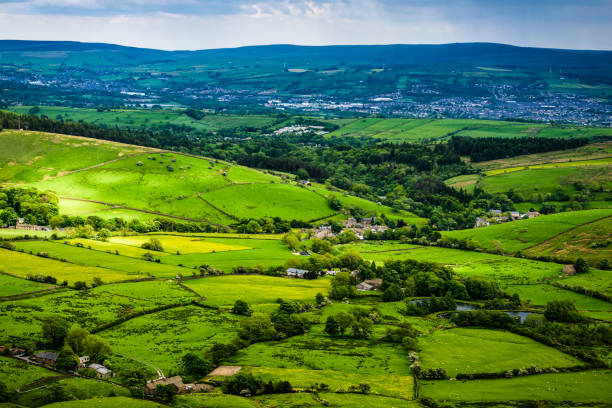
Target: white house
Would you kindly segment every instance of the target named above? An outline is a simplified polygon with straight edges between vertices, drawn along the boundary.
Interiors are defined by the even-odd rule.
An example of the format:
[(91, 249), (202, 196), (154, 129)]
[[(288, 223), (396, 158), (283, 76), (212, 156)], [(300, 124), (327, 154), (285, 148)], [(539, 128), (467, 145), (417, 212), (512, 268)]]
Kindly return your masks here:
[(295, 268), (289, 268), (285, 271), (287, 272), (287, 276), (295, 277), (299, 278), (303, 278), (305, 273), (309, 272), (308, 270), (304, 270)]

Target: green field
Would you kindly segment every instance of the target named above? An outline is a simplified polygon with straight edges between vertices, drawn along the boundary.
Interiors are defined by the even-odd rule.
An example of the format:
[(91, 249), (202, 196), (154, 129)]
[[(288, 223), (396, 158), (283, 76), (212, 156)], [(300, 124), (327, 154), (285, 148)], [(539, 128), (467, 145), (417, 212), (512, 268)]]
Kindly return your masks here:
[(179, 303), (186, 304), (197, 299), (194, 294), (173, 283), (157, 281), (140, 282), (105, 285), (86, 291), (72, 291), (57, 293), (39, 297), (0, 303), (0, 318), (2, 322), (0, 329), (0, 343), (9, 340), (14, 340), (18, 342), (39, 338), (41, 330), (41, 319), (53, 315), (60, 316), (89, 330), (114, 321), (121, 317), (167, 305), (171, 305)]
[(186, 281), (185, 285), (206, 297), (205, 304), (230, 308), (236, 300), (243, 300), (258, 308), (271, 307), (276, 304), (279, 298), (286, 301), (295, 300), (301, 300), (313, 302), (317, 293), (326, 293), (329, 286), (329, 279), (323, 278), (312, 280), (273, 277), (258, 275), (231, 275), (205, 278)]
[(52, 288), (52, 285), (31, 281), (26, 280), (14, 277), (0, 272), (0, 297), (17, 295), (25, 293), (37, 291)]
[(546, 400), (559, 403), (563, 401), (572, 401), (576, 403), (588, 403), (601, 402), (609, 405), (612, 401), (612, 389), (609, 385), (612, 381), (612, 371), (585, 371), (576, 373), (552, 374), (547, 374), (507, 379), (461, 381), (444, 381), (422, 382), (422, 395), (439, 400), (458, 403), (468, 401), (498, 401), (502, 404), (506, 401)]
[(100, 332), (99, 335), (113, 345), (113, 352), (126, 357), (145, 361), (158, 367), (165, 373), (176, 372), (182, 356), (189, 351), (198, 353), (215, 343), (228, 343), (236, 336), (239, 317), (228, 313), (218, 313), (217, 311), (195, 306), (188, 306), (163, 311), (135, 318), (113, 328)]
[(573, 261), (579, 257), (583, 258), (593, 264), (597, 264), (599, 261), (612, 259), (612, 242), (609, 237), (612, 237), (612, 218), (608, 217), (601, 220), (591, 223), (579, 226), (569, 231), (565, 232), (528, 249), (524, 253), (530, 256), (550, 256)]
[[(209, 253), (246, 250), (252, 249), (246, 246), (226, 244), (217, 242), (213, 239), (196, 237), (190, 237), (171, 235), (155, 235), (155, 239), (159, 240), (163, 248), (164, 252), (171, 254), (176, 254)], [(110, 242), (113, 243), (135, 247), (139, 247), (148, 241), (153, 237), (144, 235), (142, 236), (116, 236), (110, 238)]]
[(457, 328), (449, 330), (439, 330), (419, 342), (421, 349), (419, 353), (424, 369), (433, 368), (444, 368), (449, 376), (453, 377), (460, 373), (466, 374), (477, 373), (495, 373), (514, 369), (527, 368), (535, 365), (540, 368), (576, 366), (581, 364), (580, 360), (530, 339), (509, 332), (483, 329), (471, 329)]
[(0, 378), (2, 378), (2, 382), (6, 385), (8, 390), (11, 391), (24, 386), (42, 378), (58, 376), (59, 374), (53, 371), (40, 367), (28, 364), (22, 361), (12, 358), (0, 356)]
[(114, 408), (118, 407), (127, 408), (164, 408), (168, 406), (159, 403), (140, 399), (136, 399), (125, 397), (108, 397), (104, 398), (93, 398), (85, 400), (68, 401), (64, 402), (53, 403), (45, 406), (45, 408), (82, 408), (80, 407), (88, 408), (92, 407), (101, 408)]
[[(16, 243), (17, 248), (29, 253), (35, 254), (43, 252), (54, 258), (66, 260), (69, 265), (79, 265), (107, 270), (109, 274), (114, 272), (123, 274), (123, 280), (149, 276), (166, 277), (174, 277), (178, 274), (183, 274), (192, 272), (188, 270), (180, 267), (137, 259), (131, 257), (84, 248), (51, 241), (26, 241)], [(97, 276), (106, 282), (111, 282), (118, 279), (108, 280), (101, 276)], [(88, 281), (90, 279), (82, 279)]]
[(423, 247), (392, 242), (378, 242), (370, 241), (344, 245), (343, 250), (355, 249), (366, 259), (381, 262), (391, 259), (413, 259), (421, 261), (437, 262), (450, 266), (456, 273), (468, 277), (480, 277), (507, 283), (525, 283), (530, 282), (534, 283), (543, 278), (553, 278), (561, 274), (562, 266), (557, 264), (491, 254), (438, 247)]
[(331, 407), (360, 408), (364, 407), (373, 408), (387, 408), (391, 407), (398, 408), (416, 408), (422, 406), (416, 402), (410, 401), (404, 399), (381, 396), (371, 394), (367, 395), (357, 394), (337, 394), (329, 392), (323, 393), (319, 392), (317, 395), (300, 393), (272, 395), (258, 397), (254, 398), (256, 402), (266, 407), (273, 408), (317, 408), (322, 406), (317, 397), (322, 401), (326, 401)]
[(531, 219), (514, 221), (481, 228), (444, 232), (443, 235), (459, 239), (469, 238), (476, 241), (483, 247), (487, 249), (494, 249), (492, 242), (497, 240), (503, 245), (505, 252), (511, 253), (531, 247), (575, 227), (611, 215), (612, 210), (607, 209), (590, 210), (567, 212), (541, 216)]
[[(350, 339), (333, 339), (322, 333), (322, 324), (312, 327), (307, 335), (294, 337), (277, 342), (253, 344), (231, 359), (231, 364), (245, 366), (254, 371), (270, 377), (286, 379), (300, 386), (308, 386), (316, 382), (323, 382), (330, 385), (333, 390), (351, 385), (357, 385), (361, 382), (368, 382), (373, 390), (387, 395), (411, 398), (413, 394), (413, 380), (409, 367), (410, 363), (406, 352), (397, 347), (388, 344), (380, 343), (371, 348), (369, 341)], [(391, 376), (394, 381), (388, 381)]]

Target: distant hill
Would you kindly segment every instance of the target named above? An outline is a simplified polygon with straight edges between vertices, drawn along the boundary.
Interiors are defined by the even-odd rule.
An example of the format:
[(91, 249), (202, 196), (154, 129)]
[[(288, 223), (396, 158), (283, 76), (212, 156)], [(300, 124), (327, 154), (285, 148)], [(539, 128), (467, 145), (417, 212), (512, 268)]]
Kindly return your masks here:
[(168, 51), (147, 49), (100, 43), (88, 43), (65, 41), (36, 41), (0, 40), (0, 53), (18, 53), (27, 52), (31, 57), (38, 53), (60, 52), (69, 53), (107, 53), (131, 55), (136, 57), (135, 63), (140, 62), (138, 58), (165, 60), (184, 60), (203, 61), (224, 59), (235, 63), (256, 60), (276, 60), (289, 63), (324, 61), (328, 63), (351, 64), (419, 65), (424, 64), (485, 64), (503, 67), (517, 67), (544, 70), (554, 67), (564, 67), (568, 69), (601, 68), (612, 66), (612, 52), (521, 47), (494, 43), (458, 43), (434, 45), (425, 44), (361, 45), (306, 46), (288, 45), (284, 44), (190, 51)]

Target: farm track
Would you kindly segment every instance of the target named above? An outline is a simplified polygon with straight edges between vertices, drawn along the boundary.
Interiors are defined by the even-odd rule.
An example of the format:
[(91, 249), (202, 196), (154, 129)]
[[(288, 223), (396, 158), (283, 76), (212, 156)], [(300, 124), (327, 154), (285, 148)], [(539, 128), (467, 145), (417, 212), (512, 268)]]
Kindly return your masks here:
[(52, 180), (72, 174), (79, 172), (90, 170), (95, 168), (104, 166), (108, 164), (120, 161), (128, 158), (135, 157), (148, 154), (157, 153), (155, 152), (144, 152), (119, 157), (118, 158), (99, 163), (91, 166), (66, 172), (56, 176), (48, 178), (47, 180)]
[(572, 231), (583, 226), (598, 222), (608, 218), (612, 217), (612, 216), (606, 216), (587, 222), (583, 224), (576, 225), (551, 237), (547, 238), (547, 239), (536, 244), (523, 249), (521, 250), (523, 251), (527, 251), (541, 245), (553, 240), (560, 236), (564, 234)]
[(161, 379), (166, 378), (161, 370), (161, 369), (154, 365), (150, 363), (133, 357), (115, 353), (118, 356), (122, 357), (127, 358), (145, 365), (152, 368), (157, 372), (158, 378), (159, 379)]
[(201, 219), (196, 219), (168, 214), (154, 211), (136, 208), (124, 206), (116, 204), (94, 200), (88, 199), (61, 196), (60, 198), (62, 199), (78, 201), (94, 203), (104, 205), (111, 207), (108, 209), (122, 209), (140, 212), (171, 218), (198, 223), (206, 221), (215, 226), (220, 226), (219, 224), (215, 224), (205, 220)]

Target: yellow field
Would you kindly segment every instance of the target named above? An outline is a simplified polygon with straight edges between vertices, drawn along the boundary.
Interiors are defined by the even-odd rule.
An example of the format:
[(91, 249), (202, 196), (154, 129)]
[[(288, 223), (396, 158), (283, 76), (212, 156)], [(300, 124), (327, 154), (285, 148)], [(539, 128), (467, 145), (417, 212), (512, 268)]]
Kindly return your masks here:
[[(146, 253), (151, 251), (140, 248), (140, 247), (112, 242), (105, 242), (89, 239), (78, 238), (67, 240), (70, 245), (75, 245), (80, 242), (86, 248), (106, 252), (114, 254), (116, 250), (121, 255), (137, 258), (141, 258)], [(168, 254), (161, 252), (155, 252), (156, 257), (169, 255)]]
[(503, 168), (486, 171), (485, 173), (487, 176), (491, 176), (506, 173), (530, 169), (550, 168), (567, 167), (599, 166), (612, 165), (612, 158), (607, 158), (605, 159), (587, 160), (581, 161), (549, 163), (515, 167)]
[(162, 244), (164, 252), (176, 254), (177, 252), (181, 254), (221, 252), (243, 250), (247, 250), (252, 248), (245, 246), (231, 245), (206, 241), (206, 238), (166, 235), (155, 235), (154, 237), (150, 236), (117, 236), (109, 238), (110, 242), (138, 247), (152, 238), (158, 239)]
[(0, 249), (0, 269), (9, 274), (25, 278), (29, 275), (38, 275), (51, 276), (56, 277), (58, 284), (66, 280), (70, 285), (77, 281), (84, 281), (90, 284), (95, 277), (101, 278), (104, 282), (113, 282), (138, 278), (138, 275), (103, 268), (75, 265), (51, 259), (44, 258), (15, 251)]

